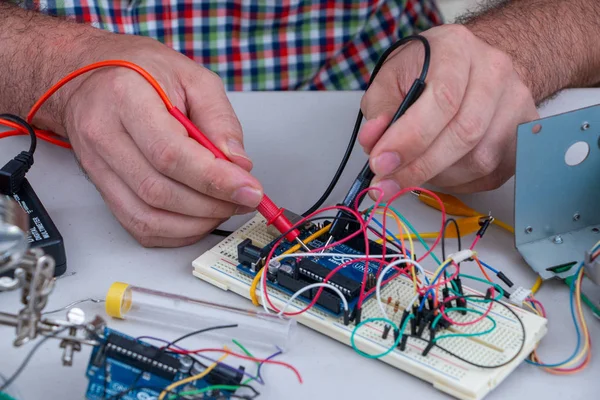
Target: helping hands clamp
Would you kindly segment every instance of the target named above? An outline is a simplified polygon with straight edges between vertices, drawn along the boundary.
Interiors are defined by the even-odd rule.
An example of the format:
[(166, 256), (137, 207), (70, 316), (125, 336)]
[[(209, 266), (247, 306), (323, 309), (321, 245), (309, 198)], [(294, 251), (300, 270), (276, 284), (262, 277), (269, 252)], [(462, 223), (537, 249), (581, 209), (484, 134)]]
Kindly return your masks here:
[(60, 347), (64, 349), (62, 359), (63, 365), (72, 366), (73, 354), (81, 349), (81, 345), (98, 345), (97, 339), (104, 330), (105, 324), (103, 318), (97, 317), (90, 322), (85, 323), (85, 315), (81, 309), (75, 308), (68, 311), (66, 320), (45, 318), (43, 312), (55, 284), (54, 272), (55, 264), (54, 259), (39, 249), (28, 249), (27, 239), (28, 225), (26, 215), (17, 203), (5, 197), (0, 197), (0, 275), (12, 271), (12, 276), (0, 276), (0, 292), (7, 291), (21, 290), (20, 300), (23, 306), (17, 314), (0, 312), (0, 325), (16, 327), (16, 337), (13, 344), (18, 347), (35, 339), (40, 335), (61, 340)]

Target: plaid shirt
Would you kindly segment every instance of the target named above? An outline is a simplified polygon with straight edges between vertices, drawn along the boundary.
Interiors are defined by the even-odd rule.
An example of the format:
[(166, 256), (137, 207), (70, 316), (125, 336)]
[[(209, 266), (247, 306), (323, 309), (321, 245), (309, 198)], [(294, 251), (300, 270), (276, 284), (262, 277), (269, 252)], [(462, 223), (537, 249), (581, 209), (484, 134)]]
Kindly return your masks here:
[(26, 0), (23, 6), (56, 16), (72, 18), (115, 33), (143, 35), (155, 38), (215, 72), (223, 79), (226, 88), (231, 91), (252, 90), (346, 90), (364, 89), (374, 64), (387, 47), (399, 38), (428, 29), (442, 22), (434, 0), (359, 0), (353, 1), (245, 0)]

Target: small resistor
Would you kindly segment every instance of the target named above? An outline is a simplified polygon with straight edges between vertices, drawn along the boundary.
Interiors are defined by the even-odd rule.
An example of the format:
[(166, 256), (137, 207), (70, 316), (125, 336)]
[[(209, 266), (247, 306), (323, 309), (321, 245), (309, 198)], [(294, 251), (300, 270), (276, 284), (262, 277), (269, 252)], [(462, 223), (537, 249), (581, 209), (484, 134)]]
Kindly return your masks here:
[(368, 287), (371, 288), (375, 287), (376, 285), (376, 278), (374, 274), (370, 273), (368, 276), (367, 281)]
[(390, 297), (392, 296), (388, 297), (387, 302), (388, 305), (390, 305), (392, 301), (392, 297)]
[(398, 308), (400, 303), (399, 304), (399, 300), (396, 300), (395, 304), (394, 305), (395, 308)]
[(397, 302), (394, 306), (394, 313), (397, 313), (399, 309), (399, 306)]

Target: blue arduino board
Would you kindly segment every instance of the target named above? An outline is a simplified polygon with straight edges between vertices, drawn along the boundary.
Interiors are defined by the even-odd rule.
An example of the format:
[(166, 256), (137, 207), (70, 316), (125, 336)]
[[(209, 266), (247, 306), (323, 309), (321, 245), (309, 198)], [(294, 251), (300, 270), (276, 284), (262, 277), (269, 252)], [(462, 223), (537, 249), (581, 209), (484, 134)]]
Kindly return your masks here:
[[(103, 400), (110, 399), (133, 400), (156, 400), (163, 389), (172, 383), (190, 376), (189, 367), (187, 372), (182, 366), (180, 359), (185, 356), (164, 352), (157, 347), (110, 329), (106, 328), (105, 333), (106, 342), (94, 347), (91, 355), (86, 374), (89, 382), (86, 394), (86, 400)], [(188, 383), (183, 386), (184, 390), (195, 390), (202, 389), (215, 384), (205, 378)], [(231, 392), (219, 391), (218, 399), (229, 399)], [(150, 354), (163, 356), (157, 359), (146, 357)], [(211, 394), (206, 392), (206, 398), (212, 398)]]
[[(328, 253), (338, 253), (334, 256), (326, 256), (311, 258), (311, 260), (330, 271), (364, 254), (345, 244), (340, 244), (327, 250)], [(364, 277), (364, 273), (366, 266), (365, 261), (357, 261), (350, 264), (335, 273), (356, 282), (361, 283)], [(268, 286), (281, 291), (291, 296), (295, 291), (285, 287), (270, 279), (267, 282)], [(380, 266), (379, 262), (370, 261), (368, 264), (368, 269), (367, 276), (376, 276)], [(343, 315), (343, 311), (336, 312), (331, 309), (315, 304), (316, 308), (335, 317), (339, 317)], [(239, 264), (237, 267), (239, 271), (253, 277), (257, 274), (253, 269), (243, 264)], [(273, 254), (280, 255), (295, 244), (282, 243)], [(314, 239), (307, 245), (313, 249), (322, 248), (325, 244), (322, 240)], [(347, 298), (350, 310), (354, 310), (357, 304), (358, 298)], [(297, 297), (299, 300), (308, 304), (312, 299), (309, 292), (305, 292), (308, 294)], [(304, 238), (315, 232), (314, 229), (303, 231), (300, 236)], [(384, 277), (384, 280), (392, 276), (395, 271), (388, 271)], [(388, 253), (396, 253), (391, 251), (388, 248)]]

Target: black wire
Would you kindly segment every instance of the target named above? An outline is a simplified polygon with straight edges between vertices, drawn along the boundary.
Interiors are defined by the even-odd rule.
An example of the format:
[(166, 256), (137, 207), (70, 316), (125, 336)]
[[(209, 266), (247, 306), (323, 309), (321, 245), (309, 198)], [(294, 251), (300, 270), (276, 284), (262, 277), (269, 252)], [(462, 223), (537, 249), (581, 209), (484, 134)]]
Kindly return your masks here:
[(320, 208), (330, 195), (337, 184), (348, 162), (357, 139), (363, 116), (361, 111), (359, 114), (355, 123), (354, 128), (347, 147), (340, 163), (332, 179), (322, 195), (307, 211), (301, 215), (305, 217), (311, 214)]
[[(362, 123), (363, 115), (362, 110), (359, 110), (351, 136), (348, 145), (336, 172), (323, 194), (302, 216), (306, 217), (320, 208), (330, 195), (337, 184), (345, 168), (353, 150)], [(369, 83), (367, 85), (365, 91), (369, 88), (381, 68), (391, 53), (400, 47), (412, 41), (418, 40), (424, 45), (424, 60), (419, 80), (424, 82), (427, 76), (430, 63), (431, 54), (429, 42), (423, 36), (417, 35), (411, 35), (397, 41), (384, 52), (377, 62), (370, 77)]]
[[(162, 348), (156, 348), (155, 354), (152, 358), (153, 361), (157, 361), (158, 357), (168, 350), (168, 348), (181, 341), (192, 336), (211, 331), (221, 329), (234, 328), (239, 326), (236, 324), (232, 324), (228, 325), (223, 325), (215, 326), (194, 331), (186, 334), (170, 342)], [(145, 371), (140, 370), (140, 372), (134, 381), (133, 385), (124, 391), (118, 393), (110, 398), (116, 400), (121, 398), (125, 395), (133, 390), (137, 390), (137, 383)], [(106, 388), (107, 375), (105, 373), (104, 378), (104, 384)], [(106, 371), (106, 364), (107, 358), (105, 354), (104, 365)], [(106, 392), (103, 396), (106, 397)], [(199, 364), (203, 365), (202, 363)]]
[(51, 339), (70, 328), (66, 327), (55, 331), (51, 334), (44, 337), (37, 342), (24, 359), (21, 364), (11, 376), (4, 382), (0, 388), (0, 392), (4, 391), (16, 380), (26, 367), (34, 355), (45, 342), (50, 339)]
[(206, 328), (191, 332), (182, 336), (178, 338), (166, 345), (165, 345), (163, 349), (166, 349), (183, 340), (192, 336), (211, 331), (216, 330), (232, 328), (234, 328), (238, 327), (238, 324), (231, 324), (227, 325), (223, 325)]
[(28, 132), (30, 136), (30, 147), (28, 152), (32, 157), (36, 149), (37, 143), (37, 138), (34, 130), (30, 124), (19, 116), (11, 114), (0, 114), (0, 119), (4, 119), (15, 123), (20, 125), (25, 128)]
[(459, 226), (457, 222), (454, 218), (448, 218), (445, 223), (443, 229), (441, 238), (441, 242), (442, 260), (446, 260), (445, 245), (446, 235), (446, 231), (450, 223), (453, 223), (455, 227), (457, 236), (458, 246), (458, 251), (461, 251), (462, 247), (461, 242), (461, 238)]
[[(522, 352), (526, 341), (526, 329), (521, 319), (515, 311), (507, 305), (493, 298), (488, 299), (484, 296), (480, 295), (468, 295), (460, 297), (467, 299), (470, 298), (475, 298), (484, 299), (499, 304), (511, 313), (519, 324), (522, 332), (521, 344), (518, 350), (513, 357), (503, 363), (495, 365), (483, 365), (475, 363), (456, 354), (437, 344), (437, 342), (433, 342), (433, 345), (453, 357), (472, 366), (484, 369), (493, 369), (502, 367), (507, 365), (514, 361)], [(409, 337), (419, 339), (429, 344), (432, 344), (432, 342), (417, 335), (409, 335)]]
[[(295, 229), (297, 229), (299, 225), (303, 225), (308, 222), (313, 222), (321, 220), (340, 220), (350, 222), (356, 222), (356, 219), (347, 217), (333, 216), (325, 216), (321, 217), (315, 217), (305, 220), (301, 223), (295, 225), (287, 231), (275, 238), (271, 243), (276, 243), (284, 237), (290, 232)], [(380, 237), (385, 237), (383, 232), (379, 231), (375, 227), (367, 226), (370, 230)], [(390, 241), (385, 241), (385, 243), (391, 244), (395, 247), (402, 253), (402, 248), (395, 243)]]

